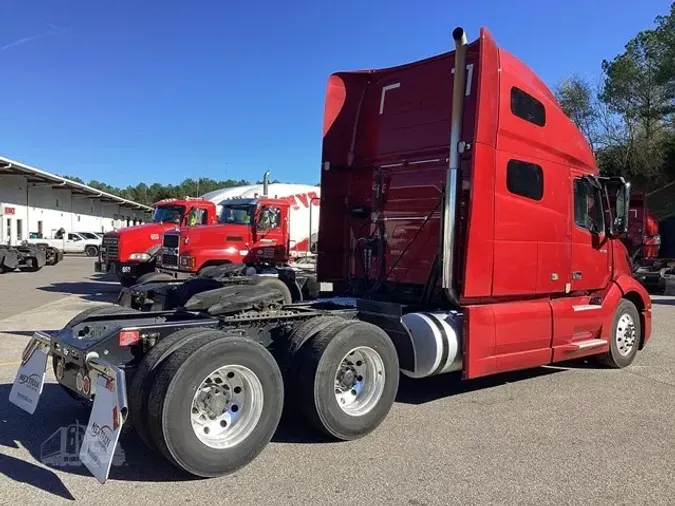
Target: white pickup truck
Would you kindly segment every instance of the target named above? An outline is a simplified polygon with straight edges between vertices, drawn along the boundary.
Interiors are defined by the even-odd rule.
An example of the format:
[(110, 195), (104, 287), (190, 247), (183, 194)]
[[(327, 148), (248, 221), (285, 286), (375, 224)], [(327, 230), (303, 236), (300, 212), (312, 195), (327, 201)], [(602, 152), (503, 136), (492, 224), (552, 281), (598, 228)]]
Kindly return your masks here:
[(97, 256), (102, 242), (102, 238), (94, 239), (86, 238), (80, 234), (71, 232), (69, 233), (64, 233), (61, 238), (42, 238), (37, 236), (37, 234), (31, 234), (26, 243), (37, 245), (45, 245), (59, 250), (65, 253), (86, 253), (89, 257)]

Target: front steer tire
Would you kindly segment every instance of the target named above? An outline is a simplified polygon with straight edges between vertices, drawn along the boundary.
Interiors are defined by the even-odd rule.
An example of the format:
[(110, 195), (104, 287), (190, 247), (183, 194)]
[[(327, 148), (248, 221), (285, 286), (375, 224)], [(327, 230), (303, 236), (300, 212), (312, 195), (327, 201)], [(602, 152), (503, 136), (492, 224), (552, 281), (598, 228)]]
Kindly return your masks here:
[[(397, 394), (399, 381), (399, 362), (395, 347), (387, 334), (374, 325), (359, 321), (344, 321), (329, 325), (314, 336), (303, 347), (293, 361), (298, 364), (298, 375), (293, 384), (299, 407), (310, 424), (323, 433), (335, 439), (347, 441), (362, 438), (376, 429), (388, 415)], [(345, 382), (342, 386), (345, 393), (339, 400), (336, 394), (336, 376), (342, 370), (341, 381)], [(349, 355), (352, 350), (361, 348), (353, 355)], [(352, 388), (345, 388), (346, 383), (352, 383)], [(349, 395), (355, 394), (356, 404)], [(367, 400), (370, 389), (371, 401)], [(379, 385), (371, 389), (370, 385)], [(352, 371), (350, 376), (346, 371)]]
[[(182, 347), (171, 355), (161, 367), (151, 390), (148, 403), (149, 425), (155, 444), (174, 465), (193, 475), (201, 477), (214, 477), (228, 475), (244, 467), (256, 458), (268, 444), (277, 428), (281, 417), (284, 395), (281, 372), (269, 351), (259, 344), (247, 338), (214, 331), (223, 337), (214, 339), (212, 335), (205, 335)], [(230, 441), (231, 445), (220, 448), (208, 446), (198, 438), (192, 424), (193, 398), (203, 381), (215, 371), (226, 366), (242, 367), (241, 379), (250, 373), (259, 386), (259, 390), (243, 387), (237, 395), (258, 392), (250, 402), (240, 402), (233, 398), (224, 412), (233, 414), (223, 430), (238, 429), (236, 424), (247, 419), (248, 409), (257, 408), (262, 412), (252, 418), (251, 431), (240, 440)], [(240, 404), (236, 411), (238, 415), (234, 416), (234, 405)], [(232, 381), (236, 381), (241, 376), (234, 374)], [(212, 435), (222, 430), (214, 428)], [(235, 387), (228, 390), (236, 393)], [(241, 385), (248, 384), (242, 380)]]
[(622, 299), (615, 312), (610, 337), (610, 351), (596, 357), (598, 362), (602, 365), (611, 368), (623, 368), (629, 366), (634, 360), (637, 354), (642, 334), (641, 322), (639, 312), (633, 303), (626, 299)]

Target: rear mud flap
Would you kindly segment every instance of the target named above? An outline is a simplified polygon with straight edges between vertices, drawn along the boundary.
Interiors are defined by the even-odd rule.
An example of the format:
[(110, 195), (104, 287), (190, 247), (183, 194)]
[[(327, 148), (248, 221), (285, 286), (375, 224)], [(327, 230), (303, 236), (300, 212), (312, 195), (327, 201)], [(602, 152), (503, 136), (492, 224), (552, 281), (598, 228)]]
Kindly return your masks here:
[(93, 407), (82, 443), (79, 457), (82, 462), (100, 483), (105, 483), (108, 477), (123, 424), (126, 418), (128, 409), (124, 371), (105, 362), (96, 360), (91, 366), (99, 373), (97, 379)]
[[(92, 355), (86, 362), (88, 368), (96, 372), (95, 392), (93, 405), (86, 430), (80, 448), (79, 459), (100, 483), (105, 483), (108, 477), (123, 424), (126, 420), (128, 409), (125, 375), (124, 371)], [(43, 390), (48, 356), (50, 348), (51, 335), (36, 331), (23, 352), (21, 364), (15, 378), (9, 397), (10, 402), (30, 414), (34, 413)]]
[(35, 411), (43, 390), (49, 349), (50, 336), (44, 333), (38, 332), (32, 338), (24, 350), (21, 363), (14, 380), (9, 397), (9, 401), (22, 409), (32, 415)]

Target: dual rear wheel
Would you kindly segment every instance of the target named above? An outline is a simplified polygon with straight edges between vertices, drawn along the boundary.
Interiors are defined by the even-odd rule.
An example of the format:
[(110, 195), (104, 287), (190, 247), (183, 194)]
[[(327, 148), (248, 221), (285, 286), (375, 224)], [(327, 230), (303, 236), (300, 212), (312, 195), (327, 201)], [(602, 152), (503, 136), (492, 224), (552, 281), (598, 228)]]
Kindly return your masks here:
[(212, 477), (230, 474), (245, 466), (257, 457), (271, 440), (280, 421), (284, 407), (296, 411), (312, 425), (332, 438), (350, 440), (362, 437), (374, 430), (384, 419), (392, 406), (398, 387), (398, 359), (392, 343), (383, 331), (366, 323), (335, 318), (321, 328), (315, 326), (314, 332), (307, 332), (285, 361), (279, 361), (265, 348), (239, 331), (223, 331), (205, 328), (184, 329), (164, 338), (147, 353), (133, 378), (129, 391), (129, 417), (142, 440), (181, 469), (196, 476)]

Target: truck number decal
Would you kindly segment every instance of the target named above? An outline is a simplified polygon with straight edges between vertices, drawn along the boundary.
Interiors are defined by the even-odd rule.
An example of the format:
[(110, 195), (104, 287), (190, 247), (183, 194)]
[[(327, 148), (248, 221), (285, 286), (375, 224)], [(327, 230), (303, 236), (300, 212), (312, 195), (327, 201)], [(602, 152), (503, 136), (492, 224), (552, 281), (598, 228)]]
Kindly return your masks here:
[[(474, 64), (467, 64), (466, 67), (466, 81), (465, 96), (469, 96), (471, 91), (472, 81), (473, 72)], [(454, 74), (454, 69), (455, 68), (451, 69), (451, 73)]]
[(150, 239), (153, 240), (159, 240), (159, 234), (155, 233), (151, 234), (150, 235)]
[[(391, 90), (400, 88), (401, 84), (400, 82), (395, 83), (383, 86), (381, 92), (381, 98), (380, 103), (379, 114), (382, 115), (384, 111), (385, 96), (386, 92)], [(471, 91), (473, 74), (474, 64), (466, 64), (466, 79), (465, 96), (469, 96)], [(454, 68), (452, 68), (450, 73), (454, 74)]]

